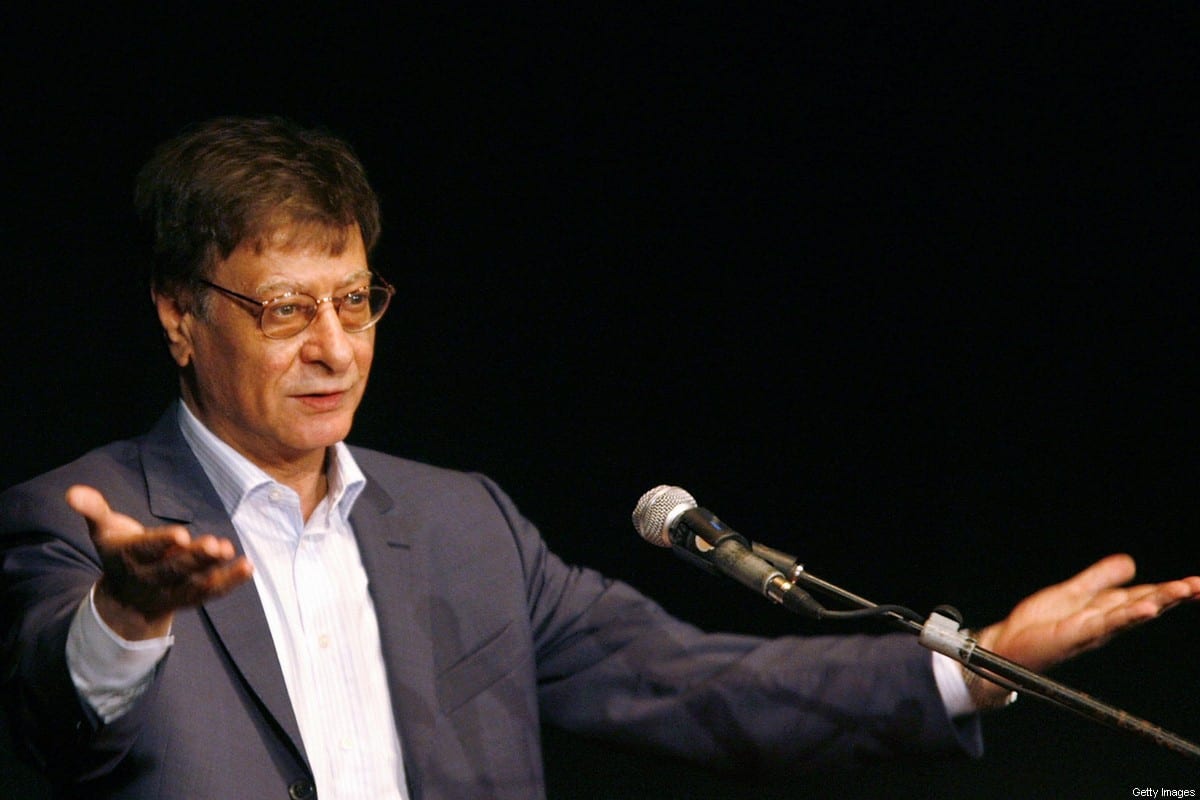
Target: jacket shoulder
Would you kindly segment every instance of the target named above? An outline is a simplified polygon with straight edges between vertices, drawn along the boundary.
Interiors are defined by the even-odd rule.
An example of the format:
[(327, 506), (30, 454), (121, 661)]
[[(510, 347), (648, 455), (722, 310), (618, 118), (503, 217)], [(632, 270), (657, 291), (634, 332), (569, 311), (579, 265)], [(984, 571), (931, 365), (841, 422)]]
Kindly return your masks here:
[(139, 439), (116, 441), (97, 448), (66, 464), (6, 489), (0, 496), (0, 527), (7, 530), (22, 521), (27, 523), (35, 520), (61, 517), (74, 520), (77, 516), (68, 509), (63, 499), (67, 489), (74, 484), (85, 484), (98, 488), (115, 508), (127, 507), (133, 498), (140, 498), (140, 506), (145, 504), (145, 478), (140, 464)]

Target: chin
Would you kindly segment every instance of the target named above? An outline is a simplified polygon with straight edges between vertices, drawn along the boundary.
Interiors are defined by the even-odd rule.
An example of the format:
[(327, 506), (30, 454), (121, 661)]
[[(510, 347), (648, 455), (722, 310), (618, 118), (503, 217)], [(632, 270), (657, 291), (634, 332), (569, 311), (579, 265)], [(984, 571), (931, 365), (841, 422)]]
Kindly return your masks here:
[(311, 420), (306, 423), (299, 424), (289, 432), (297, 449), (304, 451), (327, 448), (346, 438), (349, 434), (351, 427), (351, 420), (328, 421), (320, 424), (314, 424)]

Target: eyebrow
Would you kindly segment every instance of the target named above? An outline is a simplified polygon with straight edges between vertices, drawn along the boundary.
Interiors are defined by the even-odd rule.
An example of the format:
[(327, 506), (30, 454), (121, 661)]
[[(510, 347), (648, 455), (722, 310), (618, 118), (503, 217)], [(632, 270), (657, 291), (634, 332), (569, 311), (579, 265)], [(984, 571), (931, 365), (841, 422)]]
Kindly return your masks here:
[[(310, 291), (297, 282), (281, 280), (261, 285), (254, 290), (254, 294), (261, 296), (266, 295), (276, 296), (280, 294), (295, 293), (311, 294)], [(360, 270), (346, 276), (336, 285), (340, 287), (346, 287), (356, 283), (369, 282), (373, 273), (369, 270)]]

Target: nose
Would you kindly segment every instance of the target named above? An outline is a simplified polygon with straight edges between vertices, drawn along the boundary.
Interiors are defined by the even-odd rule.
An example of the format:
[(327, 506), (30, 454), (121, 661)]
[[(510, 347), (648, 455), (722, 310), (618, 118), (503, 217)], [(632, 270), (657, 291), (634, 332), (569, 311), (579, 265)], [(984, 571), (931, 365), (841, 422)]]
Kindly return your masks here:
[(333, 303), (324, 302), (318, 306), (315, 317), (302, 334), (306, 337), (301, 352), (302, 358), (307, 362), (324, 364), (331, 372), (339, 373), (344, 371), (354, 362), (354, 349), (349, 334), (344, 330)]

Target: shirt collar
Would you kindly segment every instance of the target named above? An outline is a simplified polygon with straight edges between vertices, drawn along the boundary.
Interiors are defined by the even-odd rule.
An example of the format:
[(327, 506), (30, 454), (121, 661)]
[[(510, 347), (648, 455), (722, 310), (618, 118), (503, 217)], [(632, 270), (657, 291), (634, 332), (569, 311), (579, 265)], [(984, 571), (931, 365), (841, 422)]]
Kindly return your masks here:
[[(264, 485), (281, 485), (268, 474), (212, 432), (196, 417), (181, 399), (178, 403), (178, 421), (181, 432), (215, 489), (227, 513), (232, 517), (239, 506), (254, 489)], [(329, 450), (330, 456), (327, 471), (329, 505), (345, 520), (365, 485), (365, 477), (344, 442), (336, 442)]]

